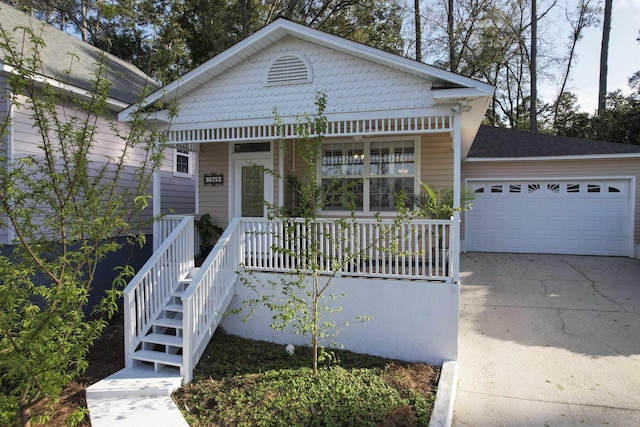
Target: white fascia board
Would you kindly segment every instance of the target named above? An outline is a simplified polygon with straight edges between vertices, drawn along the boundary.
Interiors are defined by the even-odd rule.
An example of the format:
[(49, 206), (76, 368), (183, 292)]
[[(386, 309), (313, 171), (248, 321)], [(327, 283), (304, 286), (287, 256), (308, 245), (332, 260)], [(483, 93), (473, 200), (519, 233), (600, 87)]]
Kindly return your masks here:
[(433, 99), (437, 101), (454, 101), (464, 99), (471, 99), (481, 97), (489, 97), (493, 96), (495, 89), (493, 86), (482, 84), (483, 87), (456, 88), (448, 89), (434, 89), (432, 92)]
[(564, 161), (587, 160), (626, 159), (632, 159), (636, 158), (640, 159), (640, 153), (618, 153), (616, 154), (603, 154), (581, 155), (553, 156), (520, 157), (510, 157), (478, 158), (474, 157), (465, 159), (464, 162), (508, 162), (531, 161)]
[[(371, 120), (382, 119), (395, 119), (419, 117), (439, 117), (452, 115), (450, 109), (445, 107), (441, 108), (420, 108), (366, 111), (362, 112), (348, 112), (326, 113), (325, 116), (328, 122), (341, 121)], [(212, 127), (216, 128), (271, 125), (277, 124), (273, 116), (266, 116), (264, 117), (254, 117), (243, 119), (237, 119), (189, 122), (179, 123), (174, 120), (171, 124), (171, 130), (178, 130), (197, 129), (201, 127), (208, 128)], [(283, 124), (296, 124), (299, 120), (299, 116), (295, 115), (287, 115), (278, 117)], [(163, 112), (159, 112), (149, 117), (160, 121), (169, 122), (168, 116), (160, 114)]]

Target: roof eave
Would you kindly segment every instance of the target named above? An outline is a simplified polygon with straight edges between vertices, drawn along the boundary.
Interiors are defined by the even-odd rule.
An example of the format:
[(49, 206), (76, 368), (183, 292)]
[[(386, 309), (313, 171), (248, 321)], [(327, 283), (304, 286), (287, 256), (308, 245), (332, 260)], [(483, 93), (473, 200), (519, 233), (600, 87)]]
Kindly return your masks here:
[(594, 160), (619, 159), (631, 159), (640, 158), (640, 153), (612, 153), (610, 154), (596, 154), (574, 155), (548, 156), (511, 157), (467, 157), (464, 162), (487, 162), (532, 161), (549, 161)]
[[(31, 80), (38, 84), (48, 85), (56, 89), (70, 93), (83, 98), (92, 98), (92, 92), (85, 89), (44, 76), (37, 74), (39, 75), (31, 75)], [(128, 103), (109, 97), (107, 100), (107, 104), (112, 111), (118, 111), (130, 106)], [(16, 69), (10, 65), (0, 61), (0, 73), (7, 75), (16, 73)]]

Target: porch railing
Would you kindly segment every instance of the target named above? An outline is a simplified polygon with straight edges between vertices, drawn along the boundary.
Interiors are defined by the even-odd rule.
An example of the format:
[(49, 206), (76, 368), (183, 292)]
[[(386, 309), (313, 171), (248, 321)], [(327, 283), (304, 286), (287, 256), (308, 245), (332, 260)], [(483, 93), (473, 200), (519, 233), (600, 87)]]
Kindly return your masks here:
[(242, 260), (242, 229), (240, 225), (240, 219), (235, 218), (228, 226), (194, 277), (182, 296), (183, 308), (183, 373), (185, 377), (185, 383), (191, 381), (192, 372), (203, 353), (209, 341), (221, 319), (234, 294), (233, 290)]
[(161, 312), (163, 307), (169, 299), (178, 280), (187, 275), (190, 268), (194, 266), (194, 216), (182, 216), (178, 221), (173, 217), (161, 220), (161, 230), (165, 230), (166, 237), (155, 252), (130, 282), (124, 290), (125, 344), (125, 362), (127, 367), (132, 366), (132, 355), (153, 322)]
[(454, 248), (453, 221), (441, 220), (415, 220), (397, 225), (393, 219), (362, 219), (352, 220), (325, 218), (306, 224), (303, 219), (271, 220), (260, 218), (242, 218), (244, 265), (250, 269), (264, 271), (286, 271), (294, 269), (307, 270), (311, 269), (328, 274), (336, 270), (342, 275), (347, 276), (433, 280), (448, 282), (452, 280), (454, 259), (449, 252)]

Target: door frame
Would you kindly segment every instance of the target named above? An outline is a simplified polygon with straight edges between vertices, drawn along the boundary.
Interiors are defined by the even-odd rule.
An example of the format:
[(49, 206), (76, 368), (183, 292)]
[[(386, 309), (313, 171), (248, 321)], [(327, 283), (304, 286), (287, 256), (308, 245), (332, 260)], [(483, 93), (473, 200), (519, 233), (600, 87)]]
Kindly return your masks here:
[[(229, 143), (229, 168), (228, 175), (230, 179), (229, 192), (228, 216), (230, 221), (234, 218), (239, 210), (240, 194), (240, 183), (238, 182), (239, 170), (236, 166), (236, 161), (244, 161), (248, 164), (254, 163), (259, 164), (268, 169), (274, 170), (273, 141), (269, 141), (270, 145), (269, 151), (244, 153), (235, 153), (234, 148), (236, 144), (243, 144), (241, 143)], [(274, 178), (272, 173), (265, 174), (264, 189), (265, 200), (270, 203), (274, 203)]]

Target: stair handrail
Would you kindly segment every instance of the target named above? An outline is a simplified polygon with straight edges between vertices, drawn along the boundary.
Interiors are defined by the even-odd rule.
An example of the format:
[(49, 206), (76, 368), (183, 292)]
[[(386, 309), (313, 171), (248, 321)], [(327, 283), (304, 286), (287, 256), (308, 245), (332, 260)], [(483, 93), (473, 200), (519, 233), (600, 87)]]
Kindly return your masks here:
[(173, 288), (179, 279), (185, 276), (194, 264), (194, 216), (188, 215), (183, 218), (152, 255), (125, 288), (123, 292), (124, 305), (125, 367), (131, 367), (133, 363), (132, 355), (172, 294)]
[(185, 384), (192, 380), (192, 373), (230, 302), (234, 294), (234, 286), (237, 278), (243, 250), (241, 218), (234, 218), (230, 223), (194, 277), (182, 296), (183, 308), (183, 374)]

